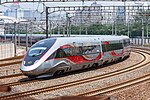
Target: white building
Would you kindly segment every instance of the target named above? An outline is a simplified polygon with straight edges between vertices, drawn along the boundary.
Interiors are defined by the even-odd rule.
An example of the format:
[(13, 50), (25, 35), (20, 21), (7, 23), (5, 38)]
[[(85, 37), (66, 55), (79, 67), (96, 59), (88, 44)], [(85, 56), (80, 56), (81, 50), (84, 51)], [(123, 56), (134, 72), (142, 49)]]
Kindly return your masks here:
[(5, 28), (5, 24), (13, 24), (15, 21), (17, 23), (21, 21), (27, 21), (23, 19), (18, 20), (18, 19), (12, 17), (4, 16), (0, 15), (0, 33), (1, 35), (4, 34), (5, 29), (3, 28)]
[(4, 15), (7, 16), (15, 18), (21, 20), (19, 19), (23, 19), (24, 15), (23, 9), (21, 9), (20, 5), (16, 4), (12, 4), (9, 9), (7, 9)]
[(102, 5), (101, 4), (97, 4), (97, 2), (94, 2), (90, 5), (92, 6), (86, 7), (84, 7), (81, 9), (76, 10), (74, 18), (72, 20), (74, 25), (87, 24), (88, 25), (96, 23), (102, 23), (103, 18), (102, 13), (103, 12), (102, 9)]
[(5, 23), (12, 23), (17, 22), (19, 21), (14, 18), (5, 16), (0, 16), (0, 35), (4, 34), (4, 31)]

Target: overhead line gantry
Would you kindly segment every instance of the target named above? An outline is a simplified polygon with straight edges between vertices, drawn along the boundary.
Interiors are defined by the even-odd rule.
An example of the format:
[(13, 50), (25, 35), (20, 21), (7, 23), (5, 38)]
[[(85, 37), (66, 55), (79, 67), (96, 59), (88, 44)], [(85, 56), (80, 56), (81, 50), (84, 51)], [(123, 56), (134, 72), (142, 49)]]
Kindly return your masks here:
[[(0, 0), (0, 4), (10, 3), (19, 2), (76, 2), (74, 1), (78, 2), (83, 1), (81, 2), (92, 1), (120, 1), (124, 2), (129, 1), (137, 1), (135, 2), (140, 1), (142, 1), (140, 0)], [(150, 1), (148, 0), (142, 0), (144, 2), (145, 1)]]

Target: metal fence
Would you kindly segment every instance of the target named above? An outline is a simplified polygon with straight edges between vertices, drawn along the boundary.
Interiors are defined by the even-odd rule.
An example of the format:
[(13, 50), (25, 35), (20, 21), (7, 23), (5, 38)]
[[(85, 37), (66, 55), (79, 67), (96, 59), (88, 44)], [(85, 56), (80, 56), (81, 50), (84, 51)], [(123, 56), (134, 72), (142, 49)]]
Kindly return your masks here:
[(0, 59), (2, 59), (10, 57), (14, 57), (15, 53), (14, 48), (14, 43), (10, 42), (0, 42)]
[[(132, 45), (138, 45), (138, 46), (142, 46), (142, 44), (144, 45), (150, 45), (150, 38), (145, 38), (142, 40), (142, 38), (131, 38), (130, 40), (131, 40), (131, 43)], [(142, 43), (143, 42), (143, 43)]]

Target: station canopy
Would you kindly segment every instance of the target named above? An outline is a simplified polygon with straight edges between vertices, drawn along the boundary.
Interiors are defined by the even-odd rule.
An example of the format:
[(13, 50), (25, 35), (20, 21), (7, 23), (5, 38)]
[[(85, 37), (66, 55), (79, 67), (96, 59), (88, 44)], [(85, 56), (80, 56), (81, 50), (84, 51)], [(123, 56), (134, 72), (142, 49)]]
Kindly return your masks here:
[[(121, 2), (130, 1), (142, 1), (140, 0), (0, 0), (0, 4), (8, 3), (19, 2), (70, 2), (79, 1), (77, 2), (81, 1), (83, 2), (86, 1), (123, 1)], [(150, 1), (148, 0), (141, 0), (144, 1)]]

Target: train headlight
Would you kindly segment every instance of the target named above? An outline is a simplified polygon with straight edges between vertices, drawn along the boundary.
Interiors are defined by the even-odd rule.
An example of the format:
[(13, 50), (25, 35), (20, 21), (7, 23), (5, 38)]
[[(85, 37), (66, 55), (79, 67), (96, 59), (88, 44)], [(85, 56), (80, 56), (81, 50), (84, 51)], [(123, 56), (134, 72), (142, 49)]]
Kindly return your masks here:
[(25, 65), (25, 63), (27, 62), (23, 61), (23, 65)]

